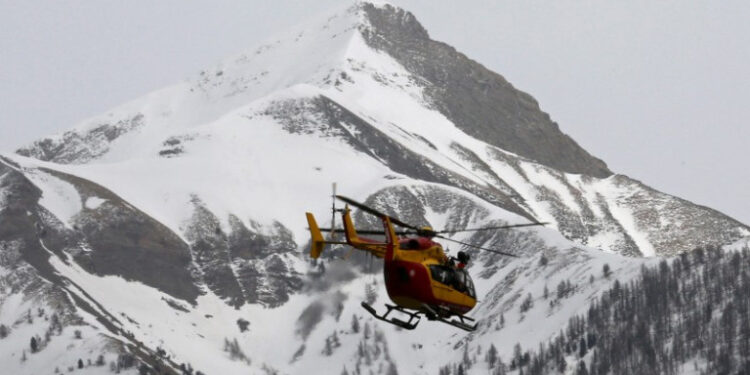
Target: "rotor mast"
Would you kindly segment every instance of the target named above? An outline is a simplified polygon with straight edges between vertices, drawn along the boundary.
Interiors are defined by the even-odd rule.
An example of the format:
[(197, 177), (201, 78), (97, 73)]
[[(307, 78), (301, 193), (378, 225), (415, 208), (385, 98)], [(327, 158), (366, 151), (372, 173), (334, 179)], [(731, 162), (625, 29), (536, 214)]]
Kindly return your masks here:
[(336, 217), (336, 197), (337, 183), (333, 181), (332, 186), (332, 209), (331, 207), (332, 212), (331, 229), (329, 239), (331, 241), (335, 241), (336, 239), (335, 219)]

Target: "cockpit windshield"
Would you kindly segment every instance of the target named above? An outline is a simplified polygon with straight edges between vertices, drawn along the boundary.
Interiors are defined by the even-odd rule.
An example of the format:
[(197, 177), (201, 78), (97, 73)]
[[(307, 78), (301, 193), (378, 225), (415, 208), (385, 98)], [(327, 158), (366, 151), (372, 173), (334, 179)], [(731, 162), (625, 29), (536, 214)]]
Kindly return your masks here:
[(434, 280), (451, 287), (459, 292), (464, 293), (475, 299), (476, 297), (473, 281), (466, 270), (448, 266), (440, 265), (431, 265), (430, 269), (433, 280)]
[(473, 298), (476, 298), (475, 293), (475, 291), (473, 281), (468, 273), (465, 269), (458, 269), (456, 270), (457, 274), (461, 275), (463, 275), (459, 278), (463, 280), (465, 290), (463, 291)]

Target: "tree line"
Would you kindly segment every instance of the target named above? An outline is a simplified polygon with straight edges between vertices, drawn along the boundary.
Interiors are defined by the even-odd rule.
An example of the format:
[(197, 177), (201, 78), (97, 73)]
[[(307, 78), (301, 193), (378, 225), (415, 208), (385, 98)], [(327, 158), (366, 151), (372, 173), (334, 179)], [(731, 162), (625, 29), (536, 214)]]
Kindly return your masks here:
[[(503, 374), (508, 370), (527, 375), (558, 374), (572, 370), (577, 375), (661, 374), (674, 375), (689, 370), (704, 374), (750, 374), (750, 250), (746, 248), (738, 251), (728, 252), (711, 245), (662, 261), (658, 265), (642, 267), (638, 276), (626, 283), (615, 280), (612, 286), (591, 303), (586, 313), (572, 317), (565, 328), (554, 339), (523, 351), (518, 344), (507, 365), (493, 351), (484, 358), (493, 374)], [(455, 372), (441, 369), (441, 375)]]

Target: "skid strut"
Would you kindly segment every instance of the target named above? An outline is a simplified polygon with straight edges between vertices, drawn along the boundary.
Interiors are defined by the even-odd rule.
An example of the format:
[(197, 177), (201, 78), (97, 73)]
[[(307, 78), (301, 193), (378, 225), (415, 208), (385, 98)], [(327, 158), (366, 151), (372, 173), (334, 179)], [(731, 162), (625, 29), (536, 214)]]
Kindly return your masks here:
[(473, 322), (476, 320), (468, 316), (460, 315), (454, 315), (457, 319), (450, 320), (443, 315), (440, 314), (434, 309), (428, 305), (425, 304), (421, 306), (425, 311), (425, 313), (429, 320), (436, 320), (447, 324), (464, 330), (470, 332), (472, 332), (476, 330), (478, 324), (471, 325), (465, 321)]
[[(419, 312), (410, 312), (400, 307), (392, 305), (386, 304), (387, 311), (382, 315), (378, 315), (374, 308), (365, 302), (361, 302), (361, 306), (377, 319), (384, 321), (408, 330), (413, 330), (418, 324), (421, 318), (419, 316)], [(394, 317), (388, 319), (388, 315), (394, 310), (398, 311), (409, 316), (409, 321), (404, 321)]]

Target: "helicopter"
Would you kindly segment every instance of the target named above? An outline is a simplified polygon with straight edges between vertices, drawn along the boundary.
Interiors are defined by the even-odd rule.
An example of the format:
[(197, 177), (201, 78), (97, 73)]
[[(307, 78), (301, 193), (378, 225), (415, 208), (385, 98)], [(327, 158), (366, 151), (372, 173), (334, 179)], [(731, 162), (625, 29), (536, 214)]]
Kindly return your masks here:
[[(306, 216), (311, 236), (311, 258), (318, 259), (326, 245), (347, 245), (383, 259), (383, 274), (387, 292), (393, 304), (385, 304), (386, 311), (380, 315), (370, 304), (364, 301), (360, 305), (375, 318), (408, 330), (415, 329), (423, 316), (429, 320), (442, 322), (470, 332), (475, 331), (478, 323), (466, 314), (476, 306), (477, 298), (473, 282), (465, 267), (471, 259), (468, 253), (459, 250), (456, 257), (449, 257), (441, 245), (432, 239), (437, 238), (457, 243), (464, 246), (517, 258), (514, 254), (477, 246), (447, 237), (442, 234), (506, 229), (547, 224), (540, 222), (459, 230), (434, 230), (429, 227), (418, 227), (404, 222), (354, 200), (334, 193), (333, 215), (332, 226), (335, 226), (335, 213), (341, 213), (345, 241), (337, 241), (334, 236), (340, 229), (319, 227), (313, 214), (307, 211)], [(383, 226), (382, 230), (356, 230), (351, 217), (350, 205), (379, 218)], [(345, 209), (337, 209), (335, 205), (336, 198), (346, 203)], [(394, 311), (405, 314), (409, 320), (403, 320), (390, 314)], [(368, 238), (359, 235), (375, 235), (384, 236), (384, 240)], [(322, 235), (323, 231), (332, 233), (327, 241)], [(396, 231), (395, 226), (403, 228)]]

